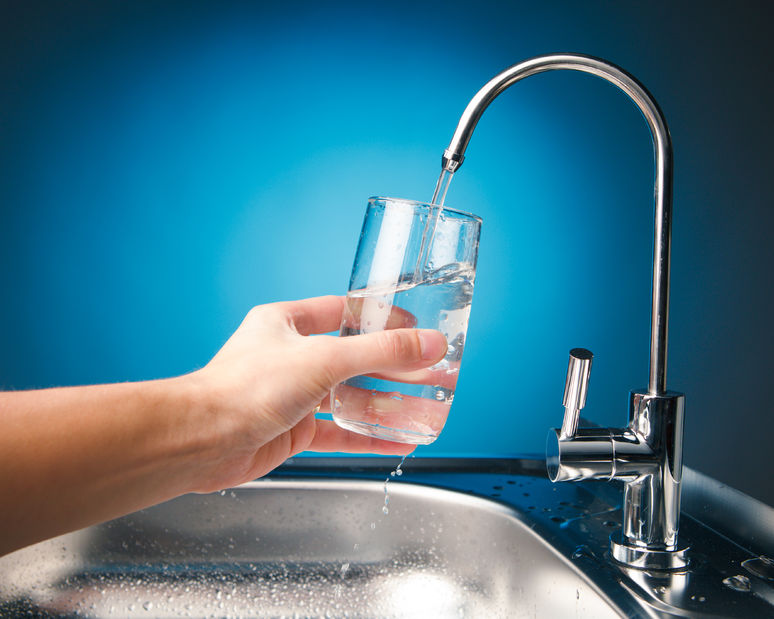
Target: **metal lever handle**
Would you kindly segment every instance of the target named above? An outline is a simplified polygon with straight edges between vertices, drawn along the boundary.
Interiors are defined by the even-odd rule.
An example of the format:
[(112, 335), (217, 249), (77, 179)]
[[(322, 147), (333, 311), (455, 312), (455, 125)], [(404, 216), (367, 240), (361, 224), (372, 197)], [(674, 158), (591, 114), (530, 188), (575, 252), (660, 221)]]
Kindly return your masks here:
[(574, 436), (577, 429), (580, 411), (585, 405), (593, 353), (587, 349), (575, 348), (570, 351), (569, 361), (563, 400), (565, 411), (564, 418), (560, 434), (560, 439), (567, 439)]

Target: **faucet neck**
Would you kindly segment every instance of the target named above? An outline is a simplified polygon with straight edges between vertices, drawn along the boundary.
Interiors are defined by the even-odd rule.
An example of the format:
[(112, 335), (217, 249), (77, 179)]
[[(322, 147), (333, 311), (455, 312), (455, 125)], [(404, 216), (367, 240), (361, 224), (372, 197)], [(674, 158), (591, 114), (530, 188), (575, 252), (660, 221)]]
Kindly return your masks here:
[(673, 159), (671, 139), (665, 118), (658, 105), (642, 84), (624, 70), (601, 59), (579, 54), (553, 54), (535, 57), (512, 66), (490, 80), (472, 99), (463, 113), (449, 145), (442, 158), (443, 169), (454, 173), (464, 161), (464, 154), (473, 132), (483, 112), (494, 99), (508, 87), (526, 77), (546, 71), (564, 69), (590, 73), (615, 85), (635, 103), (643, 115), (651, 131), (655, 156), (655, 169), (654, 194), (655, 200), (650, 357), (648, 392), (654, 396), (666, 393), (666, 375), (670, 270), (673, 175)]

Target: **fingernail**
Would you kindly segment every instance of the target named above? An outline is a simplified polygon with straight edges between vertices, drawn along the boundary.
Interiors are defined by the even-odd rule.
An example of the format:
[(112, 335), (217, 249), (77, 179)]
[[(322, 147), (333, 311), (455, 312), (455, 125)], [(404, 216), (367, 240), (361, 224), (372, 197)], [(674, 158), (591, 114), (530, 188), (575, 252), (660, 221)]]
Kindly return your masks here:
[(437, 358), (440, 353), (438, 333), (431, 331), (419, 331), (418, 334), (420, 345), (421, 355), (423, 360), (432, 360)]

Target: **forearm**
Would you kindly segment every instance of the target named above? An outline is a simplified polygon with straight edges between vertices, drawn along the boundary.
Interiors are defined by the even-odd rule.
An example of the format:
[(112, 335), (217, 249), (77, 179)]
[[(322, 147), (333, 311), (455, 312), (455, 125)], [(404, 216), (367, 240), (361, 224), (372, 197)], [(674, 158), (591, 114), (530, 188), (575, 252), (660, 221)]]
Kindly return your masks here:
[(122, 515), (192, 490), (200, 470), (204, 439), (197, 430), (197, 417), (206, 414), (190, 383), (182, 378), (161, 381), (0, 393), (0, 554), (42, 539)]

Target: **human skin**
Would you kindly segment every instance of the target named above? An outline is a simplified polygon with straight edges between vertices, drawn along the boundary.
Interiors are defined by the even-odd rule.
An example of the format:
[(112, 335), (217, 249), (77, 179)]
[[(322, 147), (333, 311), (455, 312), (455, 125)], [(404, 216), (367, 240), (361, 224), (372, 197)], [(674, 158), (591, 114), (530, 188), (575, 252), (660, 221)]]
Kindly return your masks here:
[(446, 339), (437, 331), (396, 327), (380, 332), (343, 338), (321, 335), (338, 329), (345, 306), (344, 298), (331, 296), (254, 307), (228, 341), (205, 367), (182, 377), (143, 382), (0, 393), (0, 555), (51, 537), (123, 515), (189, 492), (207, 493), (261, 477), (295, 454), (305, 450), (406, 455), (415, 447), (358, 435), (339, 428), (332, 421), (315, 418), (315, 409), (328, 410), (330, 389), (346, 378), (365, 373), (414, 372), (437, 363), (446, 354)]

